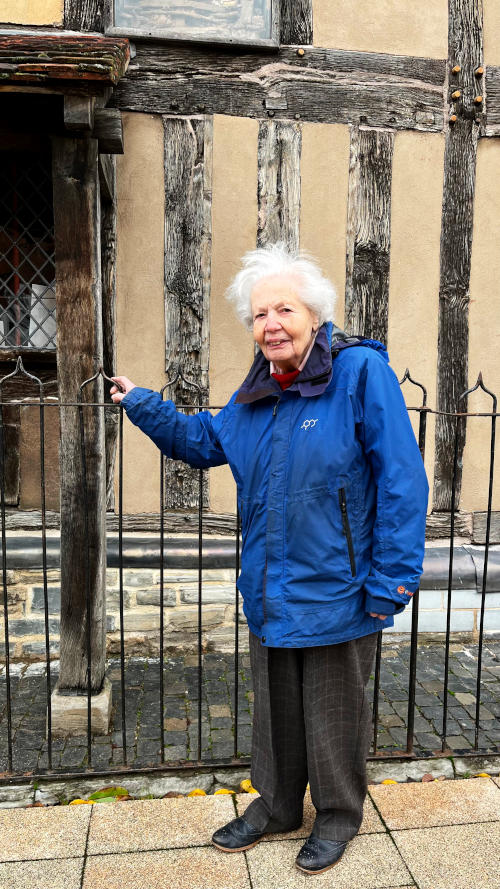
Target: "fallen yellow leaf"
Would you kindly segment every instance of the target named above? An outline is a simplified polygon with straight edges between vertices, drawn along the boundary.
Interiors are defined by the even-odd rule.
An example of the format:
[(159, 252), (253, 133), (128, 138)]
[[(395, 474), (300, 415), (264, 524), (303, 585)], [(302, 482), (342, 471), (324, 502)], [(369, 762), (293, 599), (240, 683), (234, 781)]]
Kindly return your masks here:
[(236, 791), (234, 791), (226, 788), (220, 788), (215, 791), (213, 795), (232, 794)]
[(258, 793), (252, 785), (250, 779), (246, 779), (240, 782), (240, 790), (241, 790), (248, 793)]
[(492, 777), (487, 773), (485, 772), (475, 773), (474, 777)]
[(188, 797), (201, 796), (207, 795), (206, 794), (206, 793), (203, 789), (197, 788), (195, 788), (187, 794)]
[(386, 785), (391, 784), (397, 784), (398, 782), (392, 779), (384, 779), (381, 783)]
[(75, 805), (86, 804), (90, 804), (91, 806), (94, 802), (90, 800), (76, 799), (69, 803), (70, 806)]

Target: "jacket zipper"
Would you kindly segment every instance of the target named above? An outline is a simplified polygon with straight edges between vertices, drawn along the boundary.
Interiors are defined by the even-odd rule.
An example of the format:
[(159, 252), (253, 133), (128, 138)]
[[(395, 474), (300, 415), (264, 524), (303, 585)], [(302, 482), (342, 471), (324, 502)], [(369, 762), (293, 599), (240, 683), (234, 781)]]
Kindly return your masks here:
[(346, 538), (348, 550), (351, 572), (353, 579), (356, 575), (356, 568), (353, 544), (347, 509), (345, 490), (344, 488), (340, 488), (338, 492), (344, 534)]
[[(268, 621), (267, 620), (266, 607), (266, 598), (267, 576), (267, 554), (266, 556), (263, 583), (262, 597), (263, 599), (263, 610), (264, 622)], [(273, 408), (272, 415), (274, 419), (276, 416), (281, 396), (277, 396), (276, 401)]]

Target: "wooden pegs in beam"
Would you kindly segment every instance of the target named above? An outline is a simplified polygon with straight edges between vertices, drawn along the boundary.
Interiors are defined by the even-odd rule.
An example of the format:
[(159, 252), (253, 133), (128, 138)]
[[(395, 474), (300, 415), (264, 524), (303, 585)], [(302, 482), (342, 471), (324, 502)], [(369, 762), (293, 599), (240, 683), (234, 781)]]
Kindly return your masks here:
[(478, 105), (481, 105), (483, 101), (483, 97), (480, 95), (479, 95), (474, 98), (474, 103)]
[(449, 121), (450, 124), (454, 124), (455, 123), (457, 119), (457, 115), (454, 114), (450, 116)]
[(474, 72), (476, 77), (481, 77), (484, 73), (484, 68), (481, 66), (479, 66)]
[(66, 129), (72, 133), (87, 133), (91, 132), (94, 126), (95, 106), (95, 97), (68, 95), (64, 95), (64, 124)]
[(461, 69), (460, 65), (456, 64), (452, 69), (452, 73), (457, 74), (461, 71)]
[(305, 54), (305, 50), (303, 48), (299, 48), (298, 50), (297, 48), (297, 55), (301, 56), (302, 58)]
[(452, 94), (452, 98), (455, 99), (456, 99), (460, 98), (461, 94), (461, 91), (459, 90), (455, 90)]

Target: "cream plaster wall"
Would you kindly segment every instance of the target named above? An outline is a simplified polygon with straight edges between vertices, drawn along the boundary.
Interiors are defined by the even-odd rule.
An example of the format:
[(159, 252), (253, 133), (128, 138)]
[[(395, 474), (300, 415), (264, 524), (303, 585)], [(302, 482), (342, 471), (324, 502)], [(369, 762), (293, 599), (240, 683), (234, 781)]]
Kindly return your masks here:
[[(344, 0), (313, 0), (313, 28), (315, 45), (340, 49), (442, 58), (447, 58), (448, 22), (448, 0), (433, 0), (429, 2), (411, 2), (405, 0), (358, 0), (349, 3)], [(491, 4), (497, 0), (488, 0)]]
[[(479, 141), (477, 161), (471, 277), (470, 286), (469, 329), (469, 387), (474, 386), (481, 370), (485, 385), (496, 394), (500, 402), (500, 271), (499, 229), (500, 209), (500, 143), (495, 139), (483, 139)], [(485, 510), (487, 505), (491, 420), (487, 418), (469, 418), (464, 456), (464, 478), (461, 507), (467, 510)], [(492, 411), (492, 399), (478, 391), (469, 398), (469, 412)], [(500, 510), (500, 454), (497, 446), (493, 509)]]
[(300, 245), (317, 259), (325, 275), (331, 279), (337, 290), (335, 322), (342, 327), (344, 316), (345, 274), (346, 262), (346, 223), (349, 159), (349, 127), (344, 125), (304, 124), (302, 134), (301, 184)]
[(483, 0), (483, 20), (484, 60), (487, 65), (500, 65), (500, 0)]
[(0, 7), (0, 22), (7, 23), (29, 25), (61, 25), (63, 21), (64, 4), (64, 0), (1, 0)]
[[(209, 375), (211, 404), (223, 406), (243, 379), (253, 360), (253, 338), (243, 327), (224, 298), (224, 292), (239, 267), (239, 260), (246, 251), (255, 248), (257, 232), (257, 148), (258, 126), (257, 121), (217, 114), (214, 118), (212, 202), (212, 248), (210, 314), (210, 360)], [(210, 495), (211, 509), (217, 513), (234, 513), (236, 508), (235, 485), (229, 467), (218, 467), (210, 471)]]
[[(165, 382), (164, 262), (164, 204), (163, 129), (161, 117), (134, 113), (123, 113), (125, 154), (117, 157), (117, 363), (118, 373), (127, 376), (139, 385), (159, 389)], [(124, 513), (159, 512), (159, 453), (155, 445), (125, 418), (124, 427)]]
[[(444, 158), (444, 137), (439, 134), (425, 134), (414, 132), (401, 132), (396, 135), (393, 164), (391, 225), (391, 247), (388, 343), (391, 365), (400, 380), (408, 367), (413, 378), (426, 386), (429, 406), (436, 407), (436, 367), (438, 324), (439, 256)], [(428, 416), (426, 443), (426, 467), (429, 479), (433, 479), (434, 463), (434, 421)], [(421, 406), (421, 390), (405, 382), (403, 391), (408, 406)], [(410, 414), (416, 436), (418, 433), (418, 414), (412, 410)]]

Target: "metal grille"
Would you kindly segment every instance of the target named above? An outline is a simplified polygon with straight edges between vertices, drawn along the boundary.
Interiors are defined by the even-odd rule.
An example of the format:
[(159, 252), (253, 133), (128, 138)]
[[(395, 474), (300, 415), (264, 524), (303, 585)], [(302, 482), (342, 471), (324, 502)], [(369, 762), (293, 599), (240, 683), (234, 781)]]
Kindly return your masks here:
[(51, 164), (49, 155), (7, 151), (0, 154), (0, 349), (33, 350), (56, 349), (55, 257)]

